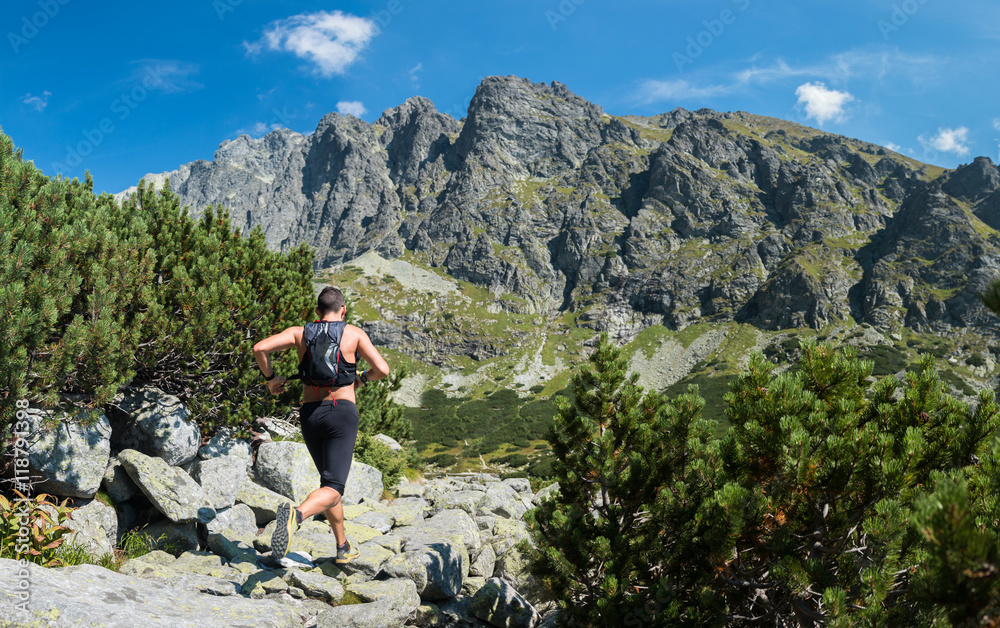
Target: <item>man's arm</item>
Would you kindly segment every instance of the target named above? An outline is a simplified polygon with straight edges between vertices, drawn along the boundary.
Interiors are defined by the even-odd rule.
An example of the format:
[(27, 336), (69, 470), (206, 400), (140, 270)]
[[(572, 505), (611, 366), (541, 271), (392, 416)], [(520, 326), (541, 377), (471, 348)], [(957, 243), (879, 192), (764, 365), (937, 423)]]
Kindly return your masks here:
[[(290, 327), (255, 344), (253, 350), (258, 366), (265, 377), (271, 377), (274, 373), (269, 354), (297, 346), (302, 333), (302, 327)], [(284, 383), (287, 379), (283, 377), (276, 377), (265, 383), (273, 394), (278, 394), (284, 391)]]
[(365, 380), (369, 382), (379, 380), (389, 375), (389, 367), (387, 363), (372, 343), (369, 337), (365, 331), (356, 327), (358, 335), (358, 340), (357, 351), (360, 355), (371, 367), (365, 373)]

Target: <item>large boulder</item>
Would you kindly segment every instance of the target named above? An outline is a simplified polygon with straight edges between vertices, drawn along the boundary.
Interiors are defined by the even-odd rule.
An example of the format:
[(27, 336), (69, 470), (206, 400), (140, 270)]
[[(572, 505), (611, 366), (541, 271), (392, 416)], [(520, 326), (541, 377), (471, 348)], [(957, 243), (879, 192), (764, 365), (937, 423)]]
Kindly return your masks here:
[(475, 593), (470, 602), (470, 609), (473, 615), (499, 628), (534, 628), (540, 621), (540, 616), (530, 603), (506, 582), (497, 578), (490, 580)]
[(135, 450), (125, 450), (119, 453), (119, 459), (132, 479), (155, 507), (173, 522), (180, 522), (198, 520), (205, 522), (215, 517), (215, 512), (209, 505), (202, 487), (181, 469), (169, 466), (163, 459), (149, 456)]
[(236, 456), (223, 456), (206, 459), (200, 459), (194, 464), (191, 475), (201, 486), (205, 492), (209, 506), (216, 509), (223, 509), (230, 508), (235, 504), (238, 491), (243, 480), (247, 475), (247, 468), (244, 460)]
[(108, 407), (113, 429), (112, 444), (123, 449), (133, 449), (151, 456), (160, 457), (170, 466), (180, 466), (193, 460), (197, 455), (201, 442), (200, 431), (195, 422), (190, 420), (191, 413), (178, 398), (153, 387), (147, 387), (125, 393), (120, 393)]
[(382, 474), (379, 470), (369, 465), (353, 460), (351, 465), (342, 500), (344, 505), (355, 505), (363, 501), (376, 502), (380, 501), (384, 490)]
[[(0, 617), (11, 625), (19, 626), (40, 625), (59, 627), (100, 625), (110, 628), (203, 628), (207, 626), (255, 626), (300, 628), (301, 620), (295, 611), (279, 603), (269, 600), (251, 601), (238, 596), (208, 595), (152, 579), (143, 579), (115, 572), (93, 565), (82, 565), (57, 569), (29, 568), (30, 581), (19, 575), (21, 568), (15, 560), (0, 559)], [(30, 596), (23, 600), (19, 595), (21, 582), (30, 582)]]
[(265, 442), (259, 446), (254, 470), (257, 482), (267, 488), (292, 500), (296, 505), (302, 502), (313, 491), (320, 487), (320, 476), (305, 444), (292, 441)]
[[(99, 411), (81, 410), (67, 403), (51, 409), (27, 408), (13, 427), (26, 427), (17, 434), (24, 434), (23, 441), (10, 441), (18, 450), (26, 453), (28, 473), (33, 481), (42, 480), (33, 486), (33, 493), (46, 492), (61, 496), (90, 498), (94, 496), (100, 487), (110, 456), (112, 430), (106, 415)], [(27, 479), (23, 474), (15, 477)]]

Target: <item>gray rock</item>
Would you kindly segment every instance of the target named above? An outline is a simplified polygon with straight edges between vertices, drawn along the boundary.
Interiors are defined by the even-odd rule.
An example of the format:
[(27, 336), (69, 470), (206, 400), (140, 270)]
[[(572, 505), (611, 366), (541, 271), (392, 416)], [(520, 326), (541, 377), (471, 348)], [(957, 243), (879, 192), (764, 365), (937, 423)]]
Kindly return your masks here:
[(197, 455), (201, 440), (200, 431), (195, 422), (190, 419), (191, 413), (177, 397), (166, 394), (157, 388), (147, 387), (118, 394), (108, 407), (113, 429), (112, 444), (123, 449), (134, 449), (147, 455), (161, 458), (170, 466), (179, 466), (193, 460)]
[(216, 510), (230, 508), (236, 503), (236, 497), (243, 480), (247, 476), (246, 461), (236, 456), (224, 456), (199, 460), (194, 464), (191, 475), (203, 488), (209, 505)]
[(126, 501), (137, 495), (140, 491), (128, 474), (128, 473), (118, 460), (116, 456), (111, 456), (108, 466), (103, 476), (102, 486), (113, 502), (118, 503)]
[(100, 624), (109, 627), (133, 628), (137, 626), (152, 628), (202, 628), (207, 625), (230, 626), (258, 626), (300, 628), (302, 622), (293, 610), (272, 601), (251, 601), (235, 596), (208, 595), (177, 586), (121, 574), (93, 565), (84, 565), (55, 569), (30, 568), (30, 599), (26, 601), (27, 610), (18, 610), (18, 566), (15, 560), (0, 559), (0, 616), (15, 625), (75, 626)]
[(235, 437), (230, 429), (223, 427), (204, 445), (198, 451), (198, 459), (207, 460), (215, 458), (233, 456), (243, 461), (246, 467), (246, 472), (249, 473), (252, 468), (253, 460), (253, 451), (250, 443)]
[(369, 465), (353, 460), (346, 483), (342, 501), (345, 506), (367, 502), (377, 502), (381, 500), (384, 489), (382, 475), (380, 471)]
[(461, 593), (462, 582), (465, 575), (461, 556), (454, 545), (443, 542), (438, 542), (393, 556), (382, 565), (382, 570), (393, 577), (413, 580), (421, 599), (426, 600), (445, 600)]
[(541, 582), (529, 572), (528, 558), (515, 546), (497, 559), (494, 573), (494, 577), (501, 579), (507, 583), (537, 607), (545, 601), (549, 600), (549, 596)]
[(453, 509), (462, 509), (471, 516), (475, 515), (479, 506), (485, 501), (485, 492), (470, 490), (462, 490), (464, 491), (442, 493), (434, 499), (434, 506), (440, 510)]
[(354, 594), (364, 602), (373, 602), (382, 601), (389, 602), (395, 609), (408, 614), (414, 613), (421, 603), (415, 583), (408, 579), (390, 579), (388, 580), (372, 581), (361, 583), (354, 583), (347, 586), (347, 591)]
[(252, 481), (249, 477), (245, 477), (240, 484), (236, 496), (236, 501), (249, 506), (255, 515), (257, 526), (262, 527), (275, 520), (277, 509), (280, 504), (287, 502), (288, 498), (262, 486)]
[(475, 616), (499, 628), (534, 628), (541, 620), (540, 616), (531, 604), (505, 581), (495, 578), (489, 581), (474, 594), (470, 603), (470, 609)]
[(161, 458), (151, 457), (134, 450), (125, 450), (119, 453), (119, 459), (135, 483), (158, 510), (174, 522), (180, 522), (196, 520), (208, 521), (215, 517), (215, 512), (208, 504), (205, 494), (201, 486), (179, 468), (170, 466)]
[(191, 592), (202, 593), (219, 596), (235, 596), (241, 593), (241, 580), (232, 580), (174, 569), (172, 563), (165, 563), (157, 561), (147, 560), (149, 554), (125, 562), (120, 569), (121, 574), (132, 576), (139, 578), (153, 580)]
[(207, 534), (225, 534), (230, 538), (244, 540), (249, 537), (251, 541), (258, 531), (254, 514), (251, 508), (244, 504), (237, 504), (231, 508), (216, 511), (215, 517), (205, 525)]
[(522, 503), (519, 494), (506, 484), (497, 483), (490, 486), (486, 492), (486, 496), (479, 505), (479, 509), (484, 509), (489, 513), (512, 519), (520, 519), (527, 510)]
[(383, 628), (403, 626), (408, 620), (412, 614), (393, 607), (392, 603), (385, 601), (344, 605), (320, 612), (316, 617), (316, 628)]
[(518, 493), (523, 495), (526, 494), (530, 495), (532, 493), (529, 478), (508, 478), (501, 481), (502, 483), (508, 486)]
[(118, 528), (118, 522), (115, 509), (102, 503), (95, 499), (83, 506), (76, 509), (72, 512), (72, 518), (65, 523), (66, 527), (73, 531), (68, 537), (67, 543), (82, 545), (98, 557), (112, 553), (117, 542)]
[[(21, 420), (27, 429), (22, 432), (24, 440), (17, 449), (27, 453), (28, 469), (35, 494), (42, 492), (63, 496), (89, 498), (94, 496), (100, 487), (109, 460), (111, 429), (108, 419), (102, 412), (82, 410), (67, 403), (51, 409), (27, 408)], [(18, 474), (19, 479), (26, 477)]]
[[(360, 555), (347, 563), (339, 566), (348, 575), (363, 575), (365, 580), (373, 578), (382, 570), (385, 563), (394, 556), (393, 552), (386, 549), (376, 542), (373, 541), (357, 545)], [(332, 556), (336, 556), (335, 551)]]
[(276, 572), (269, 570), (261, 570), (249, 575), (249, 576), (243, 584), (242, 589), (243, 593), (249, 596), (253, 599), (261, 599), (264, 595), (272, 593), (285, 593), (288, 589), (288, 585)]
[(524, 522), (516, 520), (506, 519), (500, 518), (494, 524), (489, 541), (493, 546), (498, 558), (522, 541), (530, 539), (530, 535)]
[(208, 547), (214, 553), (226, 559), (230, 567), (243, 574), (249, 575), (255, 573), (261, 569), (260, 557), (251, 544), (241, 540), (228, 537), (225, 533), (210, 533), (208, 537)]
[(492, 545), (484, 544), (482, 548), (474, 555), (469, 571), (470, 576), (476, 576), (489, 578), (493, 576), (496, 564), (496, 555)]
[(424, 485), (419, 483), (407, 482), (404, 477), (397, 490), (398, 498), (415, 497), (419, 498), (423, 496), (426, 489)]
[(387, 445), (391, 451), (402, 451), (402, 446), (394, 439), (384, 434), (378, 434), (374, 436), (374, 439), (379, 441)]
[(254, 470), (257, 482), (269, 489), (288, 498), (296, 504), (301, 503), (313, 491), (320, 487), (320, 476), (305, 444), (290, 441), (263, 443), (258, 449)]
[(395, 525), (402, 526), (413, 525), (423, 520), (431, 512), (431, 507), (429, 502), (420, 498), (410, 498), (402, 497), (393, 501), (387, 509), (386, 514), (392, 517)]
[(321, 598), (338, 604), (344, 596), (345, 592), (343, 585), (335, 579), (314, 571), (289, 570), (288, 574), (289, 582), (293, 585), (301, 589), (309, 596)]
[(370, 527), (384, 534), (389, 532), (393, 528), (394, 518), (385, 512), (366, 512), (354, 518), (352, 522)]

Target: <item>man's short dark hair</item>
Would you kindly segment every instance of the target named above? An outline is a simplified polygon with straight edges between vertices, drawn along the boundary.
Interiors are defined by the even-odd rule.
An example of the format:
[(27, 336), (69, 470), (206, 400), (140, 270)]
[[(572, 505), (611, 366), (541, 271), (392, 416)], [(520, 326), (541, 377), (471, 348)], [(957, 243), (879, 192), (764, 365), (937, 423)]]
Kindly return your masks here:
[(328, 286), (322, 290), (318, 297), (318, 303), (317, 308), (322, 316), (332, 313), (337, 312), (346, 305), (346, 299), (342, 291), (334, 287)]

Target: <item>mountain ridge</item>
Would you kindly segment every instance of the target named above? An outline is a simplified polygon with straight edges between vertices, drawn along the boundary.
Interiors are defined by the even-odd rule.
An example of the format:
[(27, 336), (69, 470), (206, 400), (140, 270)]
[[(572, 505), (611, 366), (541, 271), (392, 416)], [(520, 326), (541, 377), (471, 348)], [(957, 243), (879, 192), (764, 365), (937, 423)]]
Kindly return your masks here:
[(197, 213), (212, 203), (229, 207), (235, 227), (246, 231), (260, 224), (271, 247), (282, 250), (306, 240), (317, 249), (317, 269), (342, 265), (370, 250), (392, 260), (409, 251), (423, 263), (488, 290), (494, 308), (551, 317), (572, 310), (596, 329), (609, 329), (627, 341), (650, 324), (679, 329), (699, 320), (745, 322), (766, 330), (863, 322), (887, 332), (904, 328), (942, 333), (971, 325), (996, 336), (998, 325), (976, 297), (1000, 268), (1000, 171), (984, 156), (950, 171), (918, 162), (877, 145), (750, 113), (675, 110), (655, 116), (611, 116), (557, 82), (536, 84), (516, 77), (488, 77), (479, 85), (463, 121), (438, 112), (430, 100), (416, 95), (371, 123), (335, 113), (324, 116), (311, 136), (280, 129), (255, 140), (246, 135), (221, 145), (212, 162), (200, 160), (146, 180), (159, 183), (169, 174), (172, 188)]

